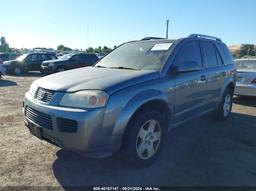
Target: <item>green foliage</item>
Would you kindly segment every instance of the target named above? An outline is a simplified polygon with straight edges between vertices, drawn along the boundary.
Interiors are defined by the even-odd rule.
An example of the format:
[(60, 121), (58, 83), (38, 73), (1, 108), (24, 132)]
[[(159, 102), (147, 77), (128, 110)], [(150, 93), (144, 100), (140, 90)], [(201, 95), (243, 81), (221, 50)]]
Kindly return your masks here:
[(62, 51), (72, 51), (72, 49), (63, 45), (59, 45), (57, 48), (57, 50)]
[(1, 45), (0, 46), (0, 52), (9, 52), (10, 48), (9, 49), (9, 45), (6, 40), (5, 37), (1, 37), (0, 40)]
[(94, 53), (94, 48), (90, 47), (87, 49), (86, 48), (86, 52), (89, 53)]
[(86, 50), (87, 53), (92, 53), (103, 54), (107, 54), (112, 51), (112, 49), (108, 47), (104, 46), (103, 49), (100, 45), (98, 48), (94, 48), (90, 47), (87, 49)]

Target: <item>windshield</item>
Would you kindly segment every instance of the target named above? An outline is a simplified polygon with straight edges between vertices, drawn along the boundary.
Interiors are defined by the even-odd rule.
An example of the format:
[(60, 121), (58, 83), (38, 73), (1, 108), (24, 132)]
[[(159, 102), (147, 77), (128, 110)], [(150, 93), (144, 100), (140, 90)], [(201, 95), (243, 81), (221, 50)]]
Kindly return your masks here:
[(158, 42), (154, 41), (141, 41), (137, 42), (132, 42), (126, 43), (122, 45), (118, 48), (106, 56), (95, 65), (95, 67), (117, 68), (122, 69), (145, 70), (154, 70), (156, 71), (161, 69), (170, 51), (169, 51), (172, 44), (171, 41)]
[(57, 59), (63, 60), (67, 60), (70, 59), (73, 55), (74, 54), (66, 54), (62, 56)]
[(247, 69), (256, 70), (256, 60), (239, 60), (235, 61), (236, 64), (238, 69)]
[(28, 55), (29, 54), (24, 54), (20, 56), (15, 60), (22, 62), (20, 61), (23, 61)]

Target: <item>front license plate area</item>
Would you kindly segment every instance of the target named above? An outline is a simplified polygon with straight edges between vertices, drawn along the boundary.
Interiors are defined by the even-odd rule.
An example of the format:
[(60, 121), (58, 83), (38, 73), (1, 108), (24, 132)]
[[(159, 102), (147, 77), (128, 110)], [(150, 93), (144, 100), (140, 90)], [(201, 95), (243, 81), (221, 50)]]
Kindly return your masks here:
[(42, 128), (41, 128), (30, 122), (28, 122), (27, 126), (29, 129), (32, 135), (36, 136), (37, 138), (42, 139)]

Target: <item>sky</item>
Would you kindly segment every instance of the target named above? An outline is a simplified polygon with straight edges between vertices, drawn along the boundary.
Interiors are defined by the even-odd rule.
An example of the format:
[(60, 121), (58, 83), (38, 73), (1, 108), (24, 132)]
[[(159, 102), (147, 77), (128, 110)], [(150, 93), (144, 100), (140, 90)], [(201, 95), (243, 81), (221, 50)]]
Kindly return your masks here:
[(140, 39), (147, 36), (165, 37), (166, 25), (166, 19), (170, 19), (169, 32), (169, 38), (173, 39), (178, 38), (185, 37), (193, 33), (207, 34), (219, 37), (228, 45), (241, 44), (256, 44), (256, 17), (255, 12), (256, 4), (256, 0), (149, 0), (45, 0), (6, 0), (1, 2), (0, 13), (0, 36), (4, 36), (11, 47), (18, 48), (27, 48), (40, 47), (55, 48), (61, 44), (76, 49), (85, 49), (89, 47), (107, 46), (112, 47), (127, 41)]

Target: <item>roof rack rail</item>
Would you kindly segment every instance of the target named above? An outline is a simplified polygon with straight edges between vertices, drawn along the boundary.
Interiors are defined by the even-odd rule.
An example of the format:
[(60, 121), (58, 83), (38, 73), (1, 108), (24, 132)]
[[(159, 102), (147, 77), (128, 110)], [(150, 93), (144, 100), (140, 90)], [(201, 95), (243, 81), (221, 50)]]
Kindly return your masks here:
[(146, 37), (140, 40), (154, 40), (161, 39), (165, 39), (167, 38), (155, 37)]
[(223, 41), (219, 38), (212, 36), (200, 34), (192, 34), (190, 35), (189, 36), (189, 37), (194, 38), (202, 38), (209, 39), (221, 42)]

